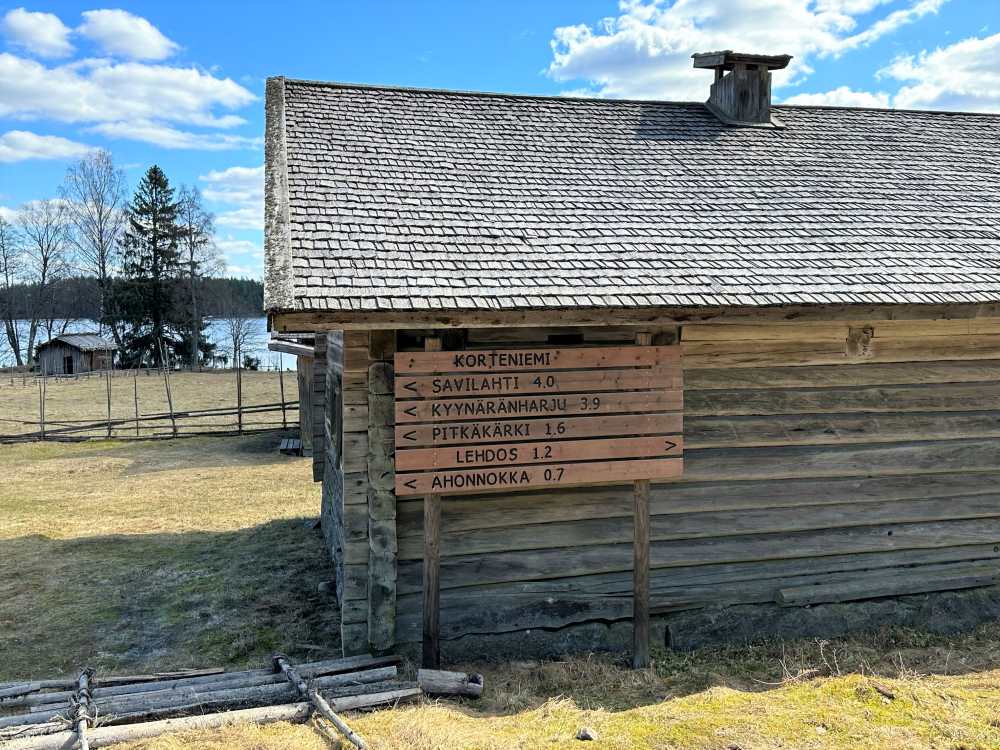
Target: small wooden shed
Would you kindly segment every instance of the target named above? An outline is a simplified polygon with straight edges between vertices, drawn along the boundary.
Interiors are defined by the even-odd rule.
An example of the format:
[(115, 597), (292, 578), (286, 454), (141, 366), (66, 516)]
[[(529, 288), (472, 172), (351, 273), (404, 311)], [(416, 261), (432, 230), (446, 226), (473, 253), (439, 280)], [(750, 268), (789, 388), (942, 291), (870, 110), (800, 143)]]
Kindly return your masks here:
[(485, 94), (268, 79), (266, 90), (266, 304), (272, 331), (315, 334), (315, 479), (322, 482), (323, 528), (336, 566), (343, 649), (348, 653), (426, 643), (430, 629), (446, 652), (524, 649), (547, 639), (566, 649), (618, 646), (636, 618), (705, 612), (715, 618), (761, 606), (776, 619), (788, 608), (990, 586), (1000, 574), (1000, 179), (996, 167), (1000, 115), (770, 105), (770, 72), (789, 58), (719, 53), (696, 56), (695, 65), (715, 72), (707, 104)]
[(37, 346), (37, 359), (40, 372), (46, 375), (72, 375), (110, 369), (113, 365), (113, 359), (117, 346), (97, 333), (87, 332), (64, 333)]

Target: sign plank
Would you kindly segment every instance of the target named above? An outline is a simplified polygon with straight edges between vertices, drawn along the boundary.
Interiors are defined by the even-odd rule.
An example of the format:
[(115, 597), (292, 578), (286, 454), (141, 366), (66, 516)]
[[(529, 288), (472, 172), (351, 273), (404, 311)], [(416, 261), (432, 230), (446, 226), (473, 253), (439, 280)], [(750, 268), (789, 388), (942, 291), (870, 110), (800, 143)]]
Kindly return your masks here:
[(397, 448), (404, 451), (410, 448), (458, 444), (487, 444), (497, 442), (584, 438), (588, 437), (663, 434), (678, 434), (682, 432), (683, 415), (677, 413), (661, 414), (637, 414), (605, 416), (459, 422), (402, 425), (395, 428), (395, 437)]
[(396, 423), (446, 421), (473, 419), (561, 416), (636, 412), (677, 411), (683, 407), (683, 391), (677, 390), (622, 392), (601, 392), (579, 395), (541, 395), (537, 396), (431, 400), (419, 401), (397, 401), (395, 407)]
[(397, 496), (425, 495), (430, 493), (443, 494), (469, 494), (502, 490), (528, 489), (535, 487), (618, 482), (639, 479), (673, 479), (681, 476), (684, 462), (680, 457), (653, 459), (613, 461), (599, 461), (519, 467), (437, 471), (396, 475), (395, 482)]
[(565, 371), (457, 374), (445, 375), (420, 375), (397, 377), (395, 383), (396, 399), (466, 397), (520, 394), (589, 392), (598, 391), (664, 389), (675, 390), (682, 386), (678, 368), (654, 367), (637, 369), (571, 370)]
[(591, 348), (490, 350), (484, 351), (467, 350), (463, 351), (411, 353), (404, 352), (395, 354), (395, 373), (495, 372), (620, 367), (654, 367), (666, 364), (678, 364), (680, 360), (680, 348), (676, 346), (624, 346)]
[(642, 458), (681, 455), (682, 451), (682, 439), (678, 434), (641, 437), (598, 439), (455, 446), (403, 450), (396, 453), (396, 470), (400, 472), (444, 468), (464, 468), (484, 466), (512, 466), (601, 459)]

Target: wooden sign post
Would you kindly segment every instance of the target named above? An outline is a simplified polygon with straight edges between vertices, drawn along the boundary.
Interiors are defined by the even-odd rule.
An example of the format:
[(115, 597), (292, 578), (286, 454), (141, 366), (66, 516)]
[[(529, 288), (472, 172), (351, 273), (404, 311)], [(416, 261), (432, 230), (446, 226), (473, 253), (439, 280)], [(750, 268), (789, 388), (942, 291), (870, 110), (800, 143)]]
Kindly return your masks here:
[(441, 496), (599, 483), (628, 482), (634, 483), (634, 664), (638, 667), (649, 663), (649, 480), (680, 478), (683, 468), (682, 408), (683, 388), (679, 346), (653, 346), (651, 333), (637, 334), (637, 346), (529, 350), (441, 351), (441, 339), (427, 338), (424, 352), (403, 352), (395, 354), (395, 487), (397, 496), (424, 496), (424, 667), (439, 666), (439, 593)]

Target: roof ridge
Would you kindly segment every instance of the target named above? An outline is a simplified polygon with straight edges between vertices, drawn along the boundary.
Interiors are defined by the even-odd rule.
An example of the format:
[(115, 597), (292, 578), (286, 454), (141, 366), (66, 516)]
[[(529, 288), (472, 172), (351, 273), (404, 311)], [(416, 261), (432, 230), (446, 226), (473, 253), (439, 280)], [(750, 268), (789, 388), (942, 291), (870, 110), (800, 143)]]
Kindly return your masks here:
[[(661, 99), (610, 98), (594, 96), (570, 96), (559, 94), (535, 94), (428, 87), (419, 87), (385, 84), (377, 84), (290, 78), (275, 75), (285, 83), (330, 88), (366, 90), (492, 98), (582, 102), (590, 102), (604, 104), (649, 104), (679, 106), (704, 106), (705, 102)], [(964, 115), (1000, 119), (1000, 113), (982, 112), (959, 110), (946, 110), (835, 105), (791, 104), (777, 103), (772, 107), (805, 110), (862, 111), (897, 114)]]

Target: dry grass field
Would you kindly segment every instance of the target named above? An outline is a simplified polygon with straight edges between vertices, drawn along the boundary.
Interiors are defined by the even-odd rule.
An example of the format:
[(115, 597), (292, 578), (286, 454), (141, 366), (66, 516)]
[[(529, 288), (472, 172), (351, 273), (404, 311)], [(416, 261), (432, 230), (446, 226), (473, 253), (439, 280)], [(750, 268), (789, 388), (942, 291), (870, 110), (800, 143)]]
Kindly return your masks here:
[[(57, 436), (59, 428), (88, 423), (103, 423), (92, 430), (74, 434), (106, 437), (107, 403), (107, 383), (103, 374), (95, 373), (76, 377), (45, 378), (45, 417), (49, 433)], [(169, 407), (163, 375), (156, 371), (142, 371), (135, 377), (130, 371), (114, 371), (111, 381), (112, 421), (125, 421), (113, 427), (113, 437), (128, 438), (136, 436), (134, 420), (137, 400), (139, 415), (167, 415)], [(174, 372), (169, 375), (174, 414), (188, 411), (212, 409), (235, 409), (237, 401), (235, 372), (230, 370), (207, 370), (200, 372)], [(0, 374), (0, 438), (38, 432), (40, 401), (39, 378)], [(242, 371), (243, 407), (281, 403), (281, 383), (283, 379), (286, 402), (297, 402), (297, 385), (295, 372), (285, 372), (280, 378), (276, 371)], [(179, 433), (211, 431), (236, 431), (237, 419), (235, 414), (205, 417), (179, 417), (177, 421)], [(243, 426), (249, 430), (270, 426), (282, 426), (281, 411), (258, 413), (244, 413)], [(141, 423), (139, 434), (144, 437), (170, 434), (173, 426), (167, 417), (157, 421)], [(286, 417), (290, 424), (297, 424), (297, 410), (289, 408)]]
[[(273, 435), (144, 442), (38, 443), (0, 446), (0, 681), (71, 674), (84, 663), (106, 674), (190, 667), (263, 665), (272, 650), (284, 650), (297, 660), (337, 652), (335, 605), (317, 593), (317, 583), (332, 576), (318, 532), (306, 526), (318, 511), (318, 488), (311, 483), (309, 461), (278, 455)], [(635, 673), (611, 657), (578, 657), (557, 662), (453, 665), (485, 673), (488, 689), (480, 702), (430, 701), (349, 717), (352, 724), (376, 749), (691, 748), (701, 750), (803, 748), (942, 748), (947, 750), (1000, 748), (1000, 623), (951, 639), (900, 631), (820, 643), (809, 641), (678, 654), (654, 649), (655, 668)], [(297, 748), (319, 750), (332, 746), (314, 727), (282, 724), (263, 727), (240, 725), (214, 731), (167, 736), (129, 746), (162, 750)], [(580, 726), (590, 726), (600, 738), (588, 744), (573, 739)]]

